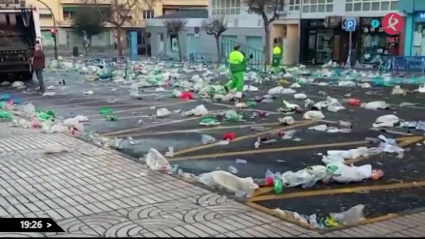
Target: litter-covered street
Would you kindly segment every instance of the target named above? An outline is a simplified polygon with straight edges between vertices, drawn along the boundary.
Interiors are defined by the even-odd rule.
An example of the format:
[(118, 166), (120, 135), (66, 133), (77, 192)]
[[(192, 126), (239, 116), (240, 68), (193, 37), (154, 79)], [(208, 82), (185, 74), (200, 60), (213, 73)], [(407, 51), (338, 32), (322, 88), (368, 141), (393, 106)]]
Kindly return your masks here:
[(425, 80), (420, 74), (388, 75), (369, 70), (360, 71), (323, 68), (310, 69), (302, 67), (288, 68), (286, 74), (265, 74), (249, 71), (245, 77), (246, 101), (235, 105), (221, 86), (227, 77), (227, 67), (210, 68), (200, 65), (191, 66), (160, 62), (138, 62), (129, 64), (126, 78), (122, 68), (113, 72), (62, 60), (59, 67), (55, 61), (45, 73), (47, 93), (39, 96), (33, 87), (26, 91), (26, 87), (18, 82), (11, 85), (3, 84), (0, 91), (3, 104), (2, 118), (13, 127), (38, 128), (45, 133), (65, 133), (82, 138), (100, 146), (114, 149), (133, 157), (135, 161), (148, 164), (151, 169), (169, 173), (233, 197), (256, 209), (309, 228), (326, 229), (375, 220), (425, 207), (425, 165), (421, 157), (424, 151), (425, 111), (425, 88), (419, 84)]

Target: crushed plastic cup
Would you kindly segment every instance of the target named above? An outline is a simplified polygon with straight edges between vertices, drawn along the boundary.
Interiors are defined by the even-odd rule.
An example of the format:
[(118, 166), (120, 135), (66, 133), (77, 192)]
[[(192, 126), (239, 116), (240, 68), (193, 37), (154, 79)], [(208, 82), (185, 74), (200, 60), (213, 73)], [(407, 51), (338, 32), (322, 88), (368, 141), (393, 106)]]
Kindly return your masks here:
[(112, 114), (113, 112), (114, 111), (110, 108), (108, 107), (104, 107), (100, 109), (100, 114), (109, 115), (107, 114)]

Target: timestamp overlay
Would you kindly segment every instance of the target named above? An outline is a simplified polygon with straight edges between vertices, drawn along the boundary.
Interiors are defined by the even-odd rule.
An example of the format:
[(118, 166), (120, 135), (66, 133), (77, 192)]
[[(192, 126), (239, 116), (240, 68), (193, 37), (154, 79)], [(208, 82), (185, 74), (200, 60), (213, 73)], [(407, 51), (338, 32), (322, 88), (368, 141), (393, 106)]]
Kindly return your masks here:
[(65, 232), (62, 228), (50, 218), (0, 218), (0, 232), (37, 232), (41, 233), (46, 232)]

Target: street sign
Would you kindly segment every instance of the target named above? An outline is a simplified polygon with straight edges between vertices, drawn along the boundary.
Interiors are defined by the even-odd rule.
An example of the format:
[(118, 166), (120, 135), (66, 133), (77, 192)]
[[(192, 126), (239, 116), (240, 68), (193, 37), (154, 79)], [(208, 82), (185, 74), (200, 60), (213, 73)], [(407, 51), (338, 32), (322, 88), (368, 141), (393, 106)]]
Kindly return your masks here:
[(356, 19), (354, 18), (346, 18), (345, 21), (345, 30), (349, 32), (354, 32), (356, 28)]
[(389, 13), (385, 15), (382, 21), (382, 25), (385, 32), (386, 33), (390, 35), (397, 35), (402, 31), (404, 26), (404, 22), (403, 18), (400, 14), (396, 13)]

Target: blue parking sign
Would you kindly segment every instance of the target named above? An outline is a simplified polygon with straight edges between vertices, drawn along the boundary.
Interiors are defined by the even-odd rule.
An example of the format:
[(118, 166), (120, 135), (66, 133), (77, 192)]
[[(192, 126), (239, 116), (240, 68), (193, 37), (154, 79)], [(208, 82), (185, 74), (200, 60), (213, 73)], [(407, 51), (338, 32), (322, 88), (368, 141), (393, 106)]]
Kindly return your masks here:
[(356, 19), (354, 18), (346, 18), (345, 21), (345, 30), (349, 32), (351, 32), (355, 31), (356, 27)]

